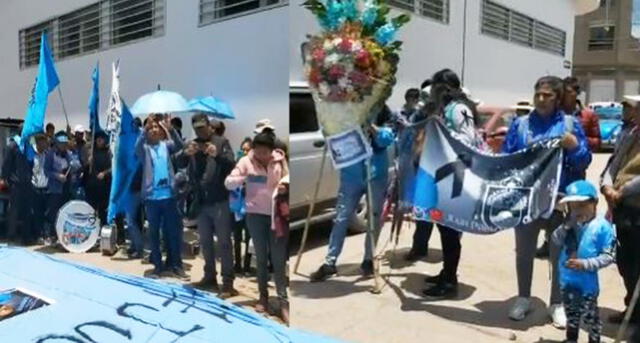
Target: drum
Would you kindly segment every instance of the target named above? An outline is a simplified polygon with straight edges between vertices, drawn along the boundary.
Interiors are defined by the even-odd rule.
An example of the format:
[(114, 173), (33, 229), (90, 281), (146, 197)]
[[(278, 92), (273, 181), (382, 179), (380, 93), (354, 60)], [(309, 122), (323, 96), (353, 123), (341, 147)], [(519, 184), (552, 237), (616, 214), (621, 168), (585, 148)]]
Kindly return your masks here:
[(95, 246), (99, 238), (100, 224), (95, 211), (89, 204), (83, 201), (74, 200), (66, 203), (59, 211), (56, 222), (56, 229), (59, 242), (67, 251), (74, 253), (83, 253), (89, 250)]

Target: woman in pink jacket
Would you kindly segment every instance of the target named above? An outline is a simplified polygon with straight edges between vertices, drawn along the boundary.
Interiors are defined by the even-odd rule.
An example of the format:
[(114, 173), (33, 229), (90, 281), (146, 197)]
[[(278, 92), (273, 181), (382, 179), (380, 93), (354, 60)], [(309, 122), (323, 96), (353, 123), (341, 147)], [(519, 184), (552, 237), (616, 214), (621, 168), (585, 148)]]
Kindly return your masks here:
[(225, 181), (225, 186), (230, 190), (245, 185), (246, 189), (246, 224), (254, 244), (257, 263), (257, 274), (260, 297), (255, 308), (257, 312), (268, 312), (268, 263), (270, 254), (273, 265), (276, 288), (282, 311), (281, 316), (286, 322), (288, 318), (288, 300), (286, 286), (286, 279), (287, 237), (277, 237), (275, 232), (272, 228), (273, 196), (282, 178), (288, 174), (288, 167), (284, 152), (279, 149), (275, 149), (275, 136), (271, 133), (266, 132), (256, 135), (253, 141), (253, 148), (249, 154), (239, 160), (235, 168)]

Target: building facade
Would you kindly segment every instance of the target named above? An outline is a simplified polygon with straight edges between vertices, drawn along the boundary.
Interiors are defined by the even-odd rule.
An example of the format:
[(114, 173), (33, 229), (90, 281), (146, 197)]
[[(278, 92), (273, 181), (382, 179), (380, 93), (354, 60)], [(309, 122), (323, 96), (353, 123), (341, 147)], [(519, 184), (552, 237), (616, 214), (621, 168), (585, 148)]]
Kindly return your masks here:
[(640, 41), (632, 36), (633, 0), (603, 0), (599, 8), (595, 11), (576, 18), (574, 57), (574, 66), (573, 75), (579, 78), (585, 89), (587, 102), (610, 101), (621, 101), (625, 95), (640, 93)]
[[(471, 91), (473, 97), (491, 105), (513, 105), (519, 100), (532, 98), (534, 84), (537, 78), (549, 74), (564, 76), (569, 75), (573, 49), (574, 16), (597, 8), (597, 0), (540, 0), (532, 1), (510, 0), (391, 0), (390, 4), (397, 11), (410, 12), (412, 21), (399, 32), (399, 39), (404, 41), (396, 84), (390, 103), (396, 109), (403, 103), (404, 90), (418, 86), (435, 72), (443, 68), (449, 68), (461, 75), (465, 86)], [(290, 57), (291, 62), (290, 82), (304, 81), (300, 46), (305, 40), (307, 34), (318, 32), (319, 28), (312, 14), (301, 6), (303, 0), (294, 0), (290, 6), (291, 34)]]
[[(100, 92), (101, 98), (100, 111), (103, 124), (111, 86), (111, 63), (120, 60), (121, 97), (131, 106), (138, 97), (157, 88), (179, 92), (187, 98), (213, 95), (228, 102), (236, 114), (237, 120), (227, 122), (227, 135), (235, 146), (246, 136), (251, 136), (254, 122), (269, 117), (276, 127), (279, 135), (286, 136), (288, 132), (287, 81), (288, 60), (282, 57), (288, 49), (288, 0), (223, 1), (205, 0), (77, 0), (55, 1), (23, 0), (19, 1), (2, 1), (0, 5), (0, 73), (3, 81), (0, 85), (0, 117), (23, 118), (37, 69), (41, 31), (47, 31), (61, 82), (60, 86), (71, 126), (78, 124), (88, 126), (88, 101), (91, 89), (91, 72), (98, 61), (101, 68)], [(50, 95), (46, 119), (62, 129), (66, 125), (61, 101), (56, 91)], [(188, 116), (184, 114), (185, 134), (192, 135)]]

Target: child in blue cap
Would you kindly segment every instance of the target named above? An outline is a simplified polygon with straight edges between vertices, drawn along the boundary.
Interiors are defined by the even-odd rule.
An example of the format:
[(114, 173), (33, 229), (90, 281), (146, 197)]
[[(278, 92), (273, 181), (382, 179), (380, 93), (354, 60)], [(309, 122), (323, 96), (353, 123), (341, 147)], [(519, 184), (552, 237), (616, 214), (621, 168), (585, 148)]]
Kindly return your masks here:
[(569, 212), (564, 224), (554, 231), (552, 238), (554, 243), (561, 247), (559, 262), (559, 277), (567, 319), (566, 336), (566, 343), (577, 342), (580, 324), (582, 317), (589, 330), (589, 343), (600, 342), (602, 323), (599, 317), (597, 301), (599, 291), (598, 270), (614, 263), (614, 252), (616, 239), (612, 225), (604, 218), (596, 215), (596, 208), (598, 200), (598, 194), (596, 189), (589, 181), (581, 180), (571, 183), (566, 189), (566, 196), (560, 201), (567, 204)]

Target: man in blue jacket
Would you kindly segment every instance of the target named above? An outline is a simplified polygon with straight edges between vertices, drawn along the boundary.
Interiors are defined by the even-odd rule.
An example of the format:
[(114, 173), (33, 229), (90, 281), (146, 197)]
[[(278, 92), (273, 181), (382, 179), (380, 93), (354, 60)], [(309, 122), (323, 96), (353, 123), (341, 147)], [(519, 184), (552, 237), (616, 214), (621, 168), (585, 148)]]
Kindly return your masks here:
[[(560, 145), (563, 149), (564, 155), (559, 190), (561, 195), (570, 183), (580, 179), (591, 162), (591, 154), (584, 132), (580, 123), (575, 117), (565, 114), (560, 107), (563, 99), (564, 89), (563, 81), (559, 78), (552, 76), (546, 76), (538, 80), (535, 85), (534, 109), (529, 115), (517, 118), (512, 124), (508, 132), (503, 148), (504, 153), (512, 153), (523, 149), (535, 143), (551, 139), (560, 139)], [(542, 218), (515, 229), (516, 241), (516, 267), (518, 283), (518, 297), (509, 314), (510, 318), (517, 321), (523, 320), (530, 310), (531, 285), (533, 272), (533, 264), (540, 229), (550, 232), (561, 224), (564, 218), (561, 211), (556, 210), (549, 219)], [(553, 325), (563, 329), (566, 325), (566, 318), (563, 307), (558, 281), (557, 263), (559, 247), (551, 245), (551, 261), (553, 268), (549, 313), (553, 321)]]
[[(340, 183), (336, 208), (336, 215), (330, 237), (329, 250), (324, 263), (317, 271), (311, 274), (311, 282), (317, 282), (323, 281), (337, 273), (336, 262), (342, 250), (348, 228), (362, 197), (367, 191), (367, 172), (365, 162), (361, 162), (340, 170)], [(376, 243), (381, 227), (381, 217), (388, 181), (389, 160), (387, 154), (387, 149), (393, 142), (395, 137), (391, 128), (382, 126), (391, 119), (390, 110), (386, 107), (379, 115), (376, 123), (378, 127), (371, 130), (373, 154), (370, 160), (372, 172), (371, 178), (374, 225), (375, 230), (373, 239)], [(361, 268), (364, 276), (371, 276), (373, 272), (373, 257), (374, 253), (371, 248), (371, 235), (367, 234), (365, 241), (365, 253)]]

